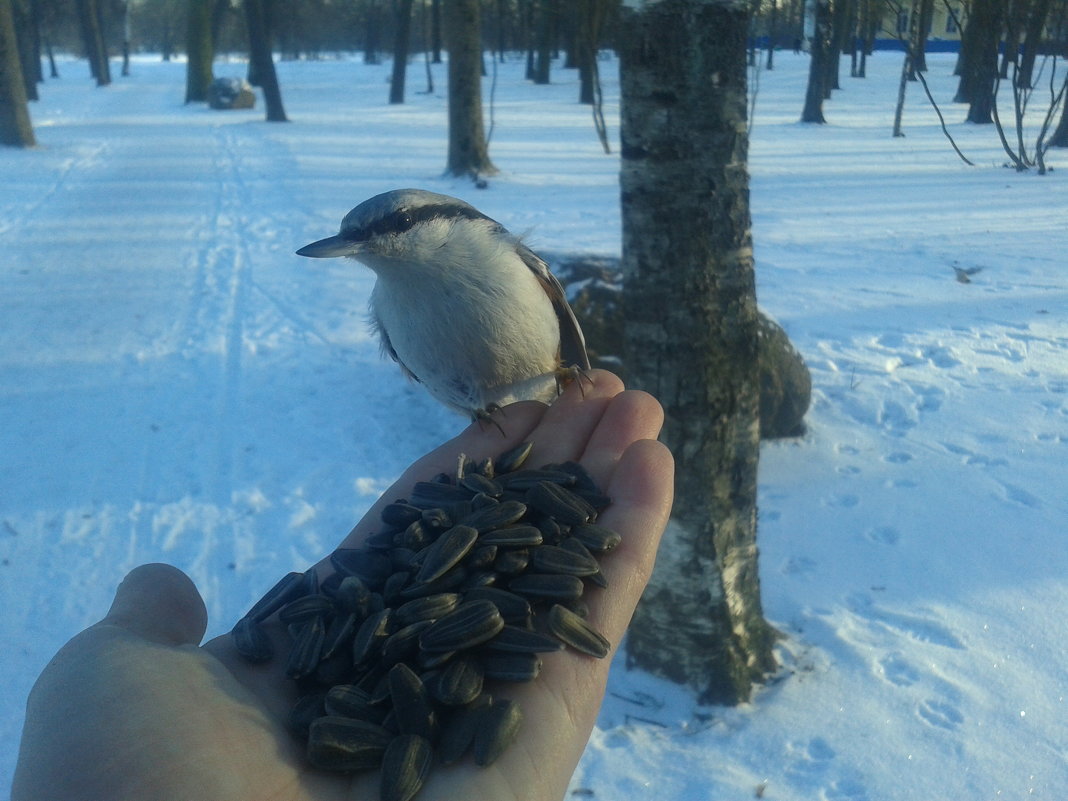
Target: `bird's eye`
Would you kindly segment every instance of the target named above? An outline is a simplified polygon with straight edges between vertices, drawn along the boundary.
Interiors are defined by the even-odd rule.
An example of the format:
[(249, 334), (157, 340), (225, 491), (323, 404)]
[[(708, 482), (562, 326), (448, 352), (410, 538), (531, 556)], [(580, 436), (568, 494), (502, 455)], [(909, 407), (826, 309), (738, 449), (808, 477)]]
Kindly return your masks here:
[(406, 212), (400, 212), (397, 216), (397, 230), (401, 232), (406, 231), (412, 227), (413, 223), (413, 219), (410, 213)]

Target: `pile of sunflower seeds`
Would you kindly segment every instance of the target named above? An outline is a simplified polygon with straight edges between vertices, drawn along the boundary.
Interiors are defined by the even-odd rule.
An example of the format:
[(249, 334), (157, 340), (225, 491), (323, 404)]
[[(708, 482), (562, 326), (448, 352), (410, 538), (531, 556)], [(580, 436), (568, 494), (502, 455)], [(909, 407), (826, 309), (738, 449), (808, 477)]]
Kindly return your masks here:
[(523, 467), (532, 443), (524, 443), (496, 457), (476, 463), (461, 456), (455, 473), (415, 484), (409, 496), (384, 506), (381, 527), (359, 549), (339, 549), (329, 557), (335, 572), (320, 583), (314, 570), (288, 574), (235, 625), (232, 636), (238, 652), (249, 662), (268, 662), (276, 656), (262, 623), (276, 613), (292, 639), (284, 668), (303, 693), (290, 714), (289, 727), (306, 742), (308, 762), (319, 769), (349, 772), (381, 768), (381, 801), (408, 801), (419, 791), (434, 760), (451, 765), (471, 753), (479, 766), (492, 764), (516, 738), (522, 717), (518, 704), (485, 691), (487, 681), (520, 682), (536, 679), (542, 664), (539, 654), (569, 648), (603, 659), (610, 643), (585, 620), (588, 610), (582, 597), (587, 586), (607, 586), (596, 557), (618, 546), (621, 536), (595, 522), (609, 502), (582, 467), (573, 461), (534, 469)]

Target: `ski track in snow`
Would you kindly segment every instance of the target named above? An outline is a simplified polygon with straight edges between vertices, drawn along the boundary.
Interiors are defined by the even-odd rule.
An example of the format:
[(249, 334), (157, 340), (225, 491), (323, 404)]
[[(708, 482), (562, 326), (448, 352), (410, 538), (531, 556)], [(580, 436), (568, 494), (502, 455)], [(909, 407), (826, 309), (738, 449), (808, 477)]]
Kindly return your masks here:
[[(814, 393), (805, 437), (763, 445), (760, 496), (761, 573), (766, 613), (784, 635), (776, 649), (782, 668), (747, 706), (700, 709), (687, 693), (616, 662), (598, 725), (572, 782), (570, 798), (687, 800), (760, 796), (778, 801), (1031, 797), (1060, 801), (1068, 790), (1064, 686), (1068, 495), (1068, 297), (1065, 168), (1043, 179), (998, 169), (1003, 155), (977, 126), (953, 126), (958, 142), (983, 165), (972, 171), (956, 165), (927, 107), (907, 106), (905, 140), (887, 135), (900, 59), (879, 53), (869, 61), (872, 78), (848, 82), (821, 129), (796, 124), (808, 61), (782, 53), (775, 72), (762, 74), (751, 152), (754, 235), (761, 306), (781, 321), (812, 369)], [(617, 159), (603, 157), (569, 82), (534, 89), (503, 67), (493, 154), (504, 171), (486, 193), (437, 177), (444, 154), (442, 97), (413, 96), (403, 108), (384, 105), (385, 67), (329, 62), (279, 64), (292, 125), (265, 125), (260, 111), (223, 114), (179, 105), (183, 67), (139, 60), (131, 80), (97, 92), (70, 79), (47, 84), (32, 111), (42, 147), (26, 153), (1, 152), (0, 235), (4, 240), (0, 410), (7, 421), (0, 450), (0, 640), (10, 658), (8, 701), (0, 709), (0, 789), (9, 783), (24, 701), (34, 677), (64, 640), (101, 616), (124, 572), (145, 561), (168, 560), (190, 573), (207, 600), (213, 635), (221, 632), (283, 572), (306, 567), (330, 549), (407, 463), (463, 426), (382, 360), (363, 323), (369, 275), (343, 262), (298, 260), (294, 248), (333, 232), (350, 206), (391, 186), (418, 185), (463, 196), (549, 251), (616, 252), (619, 239)], [(929, 79), (946, 94), (954, 84), (937, 55)], [(607, 114), (617, 114), (615, 77), (604, 69)], [(968, 285), (956, 282), (953, 267), (979, 268)]]

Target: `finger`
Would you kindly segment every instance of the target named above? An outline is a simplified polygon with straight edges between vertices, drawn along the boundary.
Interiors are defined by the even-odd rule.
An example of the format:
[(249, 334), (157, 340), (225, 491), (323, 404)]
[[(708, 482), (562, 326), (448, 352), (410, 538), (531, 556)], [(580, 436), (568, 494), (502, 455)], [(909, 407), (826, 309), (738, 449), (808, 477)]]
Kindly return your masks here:
[(663, 409), (654, 397), (644, 392), (633, 390), (623, 392), (612, 399), (591, 435), (581, 456), (582, 465), (600, 485), (607, 486), (623, 452), (636, 441), (658, 438), (664, 419)]
[(591, 370), (582, 378), (571, 382), (564, 392), (548, 409), (535, 429), (531, 431), (528, 437), (534, 444), (528, 463), (538, 466), (549, 463), (577, 459), (582, 453), (590, 437), (599, 424), (604, 413), (614, 398), (622, 392), (624, 388), (621, 380), (611, 372), (600, 370)]
[(101, 624), (119, 626), (147, 640), (167, 645), (198, 644), (204, 635), (207, 623), (207, 613), (203, 600), (192, 581), (181, 571), (169, 565), (156, 563), (139, 566), (126, 576), (118, 588), (111, 608)]
[(593, 620), (614, 645), (620, 640), (651, 575), (661, 537), (671, 511), (674, 481), (674, 462), (670, 451), (661, 443), (651, 440), (635, 442), (622, 453), (607, 490), (613, 501), (598, 522), (621, 533), (620, 545), (600, 561), (609, 589), (591, 596)]

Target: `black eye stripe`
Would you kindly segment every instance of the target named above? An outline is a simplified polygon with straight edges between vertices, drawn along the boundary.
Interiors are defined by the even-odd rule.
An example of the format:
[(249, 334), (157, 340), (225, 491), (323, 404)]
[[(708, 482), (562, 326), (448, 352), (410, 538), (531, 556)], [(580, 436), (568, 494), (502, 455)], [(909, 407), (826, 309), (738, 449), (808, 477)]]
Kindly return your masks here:
[(462, 206), (441, 204), (422, 206), (412, 210), (401, 209), (376, 220), (364, 227), (346, 232), (343, 236), (354, 241), (365, 241), (377, 236), (403, 233), (419, 223), (437, 219), (449, 220), (456, 219), (487, 220), (503, 230), (498, 224), (474, 208)]

